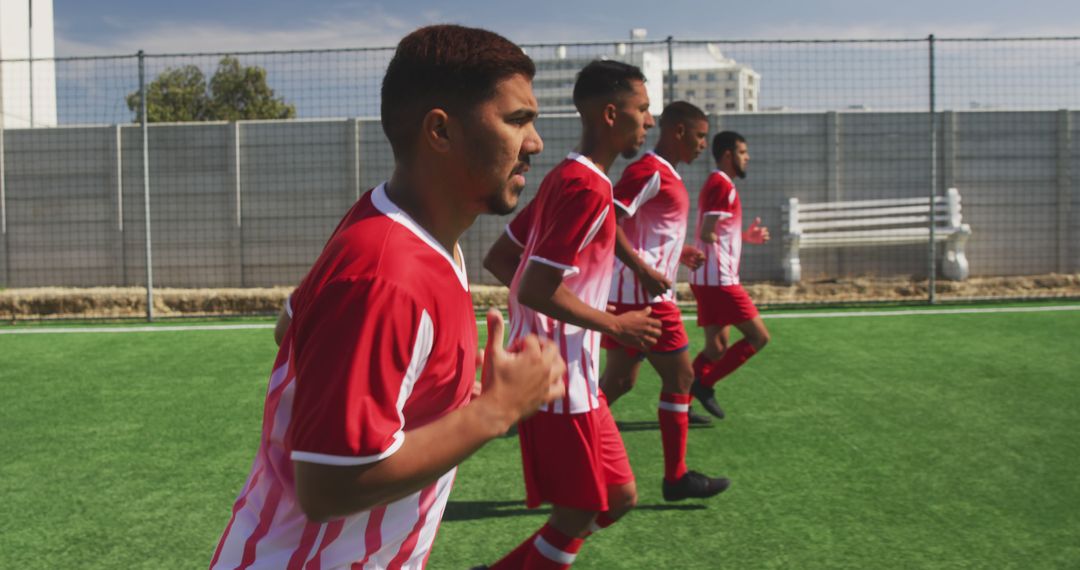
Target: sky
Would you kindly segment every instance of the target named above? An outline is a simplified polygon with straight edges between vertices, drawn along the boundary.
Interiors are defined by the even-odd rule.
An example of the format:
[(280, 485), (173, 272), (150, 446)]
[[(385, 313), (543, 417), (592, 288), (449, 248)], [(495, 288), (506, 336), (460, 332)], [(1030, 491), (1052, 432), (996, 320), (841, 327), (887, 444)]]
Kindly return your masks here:
[(141, 49), (149, 53), (168, 53), (393, 46), (407, 32), (424, 24), (449, 22), (492, 29), (519, 43), (615, 40), (628, 38), (631, 28), (647, 28), (648, 39), (659, 40), (671, 35), (678, 39), (813, 39), (920, 38), (932, 33), (940, 37), (1080, 36), (1080, 2), (1068, 0), (1027, 0), (1023, 2), (988, 2), (984, 0), (759, 0), (752, 2), (706, 0), (620, 1), (611, 0), (526, 2), (519, 0), (463, 0), (453, 3), (418, 0), (387, 2), (338, 0), (188, 0), (184, 2), (153, 0), (53, 0), (56, 57), (134, 53)]

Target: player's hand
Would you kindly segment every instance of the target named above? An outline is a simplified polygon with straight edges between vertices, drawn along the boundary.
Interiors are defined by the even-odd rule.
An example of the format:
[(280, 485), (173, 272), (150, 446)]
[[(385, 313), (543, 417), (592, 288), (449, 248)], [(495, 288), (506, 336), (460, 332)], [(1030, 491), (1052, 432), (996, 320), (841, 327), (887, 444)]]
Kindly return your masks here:
[(697, 270), (705, 262), (705, 255), (701, 250), (689, 245), (683, 247), (680, 257), (680, 262), (691, 270)]
[(553, 343), (541, 340), (533, 334), (513, 344), (509, 351), (502, 347), (504, 325), (502, 315), (497, 309), (490, 309), (487, 315), (488, 338), (482, 372), (482, 388), (481, 397), (494, 406), (506, 423), (506, 428), (536, 412), (541, 405), (563, 397), (565, 393), (564, 379), (566, 367), (557, 347)]
[(643, 266), (638, 274), (638, 278), (645, 290), (653, 297), (661, 295), (670, 289), (672, 286), (671, 280), (654, 268), (647, 266)]
[(761, 221), (760, 217), (756, 217), (749, 228), (744, 233), (743, 239), (747, 242), (753, 244), (762, 244), (770, 240), (768, 228), (760, 225)]
[(616, 316), (617, 322), (617, 329), (613, 336), (621, 344), (643, 352), (656, 343), (661, 333), (661, 321), (651, 316), (651, 308), (647, 307), (641, 310), (626, 312)]

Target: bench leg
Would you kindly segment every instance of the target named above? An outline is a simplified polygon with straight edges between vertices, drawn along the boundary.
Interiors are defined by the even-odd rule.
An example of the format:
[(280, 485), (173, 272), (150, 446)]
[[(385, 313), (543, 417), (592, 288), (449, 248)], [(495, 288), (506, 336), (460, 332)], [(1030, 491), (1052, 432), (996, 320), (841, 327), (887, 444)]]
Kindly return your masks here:
[(801, 264), (799, 256), (799, 242), (798, 238), (794, 238), (785, 244), (785, 253), (782, 260), (782, 265), (784, 273), (784, 279), (787, 284), (793, 284), (801, 281)]
[(965, 246), (967, 241), (971, 234), (970, 226), (964, 224), (961, 229), (950, 236), (947, 240), (944, 255), (942, 262), (942, 273), (948, 279), (956, 281), (965, 281), (969, 276), (969, 266), (965, 251)]

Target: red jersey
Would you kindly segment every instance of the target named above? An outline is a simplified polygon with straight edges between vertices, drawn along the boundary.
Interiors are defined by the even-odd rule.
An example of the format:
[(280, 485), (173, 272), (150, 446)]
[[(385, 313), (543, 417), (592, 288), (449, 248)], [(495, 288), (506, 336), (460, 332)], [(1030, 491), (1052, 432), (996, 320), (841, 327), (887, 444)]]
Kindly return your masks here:
[(588, 158), (572, 153), (545, 177), (535, 198), (506, 228), (509, 236), (525, 248), (510, 288), (510, 343), (531, 333), (549, 339), (559, 347), (567, 368), (565, 398), (541, 407), (541, 411), (557, 413), (582, 413), (598, 408), (600, 333), (556, 320), (520, 304), (517, 299), (521, 278), (528, 263), (535, 262), (546, 264), (563, 270), (563, 285), (585, 303), (597, 310), (606, 310), (611, 279), (616, 224), (614, 215), (611, 181)]
[(293, 478), (293, 461), (345, 466), (367, 464), (386, 458), (399, 449), (408, 433), (468, 403), (475, 374), (476, 323), (464, 267), (432, 237), (388, 198), (383, 184), (365, 195), (351, 208), (288, 303), (293, 319), (279, 350), (269, 384), (264, 411), (262, 440), (253, 465), (211, 563), (212, 568), (311, 568), (334, 567), (423, 568), (448, 498), (455, 471), (451, 470), (433, 484), (403, 499), (324, 524), (310, 522), (298, 507)]
[(655, 297), (649, 295), (630, 268), (615, 257), (610, 301), (627, 304), (643, 304), (676, 300), (674, 289), (681, 254), (685, 239), (689, 209), (689, 196), (680, 176), (672, 165), (654, 152), (648, 152), (640, 159), (627, 166), (614, 189), (614, 204), (626, 213), (619, 223), (631, 246), (643, 261), (663, 274), (672, 282), (672, 288)]
[[(699, 286), (729, 286), (739, 284), (739, 269), (742, 245), (742, 212), (741, 203), (734, 183), (726, 173), (718, 170), (712, 173), (704, 184), (699, 196), (696, 239), (696, 246), (705, 253), (705, 262), (696, 270), (690, 273), (690, 283)], [(717, 240), (711, 244), (705, 242), (700, 239), (700, 230), (704, 216), (717, 216), (719, 219), (716, 225)]]

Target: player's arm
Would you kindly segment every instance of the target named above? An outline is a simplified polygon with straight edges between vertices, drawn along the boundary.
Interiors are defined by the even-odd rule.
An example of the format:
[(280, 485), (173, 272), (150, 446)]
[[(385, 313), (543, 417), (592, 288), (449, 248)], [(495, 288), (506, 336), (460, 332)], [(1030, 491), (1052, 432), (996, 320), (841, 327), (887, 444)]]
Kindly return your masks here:
[(520, 262), (524, 248), (518, 243), (514, 241), (510, 234), (504, 232), (490, 248), (483, 261), (483, 266), (502, 284), (509, 287)]
[(530, 335), (510, 354), (502, 348), (503, 328), (501, 314), (494, 310), (488, 313), (489, 335), (482, 375), (484, 386), (483, 393), (468, 404), (423, 427), (405, 432), (402, 445), (387, 457), (362, 465), (342, 466), (294, 459), (295, 486), (300, 507), (309, 519), (321, 523), (403, 498), (431, 484), (489, 441), (505, 433), (512, 425), (536, 411), (543, 404), (563, 396), (565, 366), (555, 346)]
[[(660, 295), (672, 287), (671, 281), (664, 275), (641, 259), (634, 250), (620, 225), (616, 229), (615, 254), (635, 275), (648, 292), (653, 296)], [(621, 208), (616, 208), (616, 214), (619, 220), (627, 217), (627, 213)]]
[(755, 217), (755, 218), (750, 226), (743, 234), (743, 240), (752, 244), (763, 244), (770, 240), (770, 236), (769, 231), (767, 227), (761, 225), (761, 221), (760, 217)]
[(645, 349), (655, 343), (660, 334), (660, 322), (648, 315), (651, 311), (647, 306), (644, 310), (627, 312), (619, 315), (597, 310), (582, 301), (563, 284), (563, 269), (531, 259), (527, 264), (519, 284), (518, 301), (535, 310), (557, 320), (604, 333), (633, 348)]
[(718, 238), (716, 231), (717, 222), (722, 218), (722, 213), (708, 213), (703, 215), (699, 230), (699, 238), (706, 243), (715, 243)]

